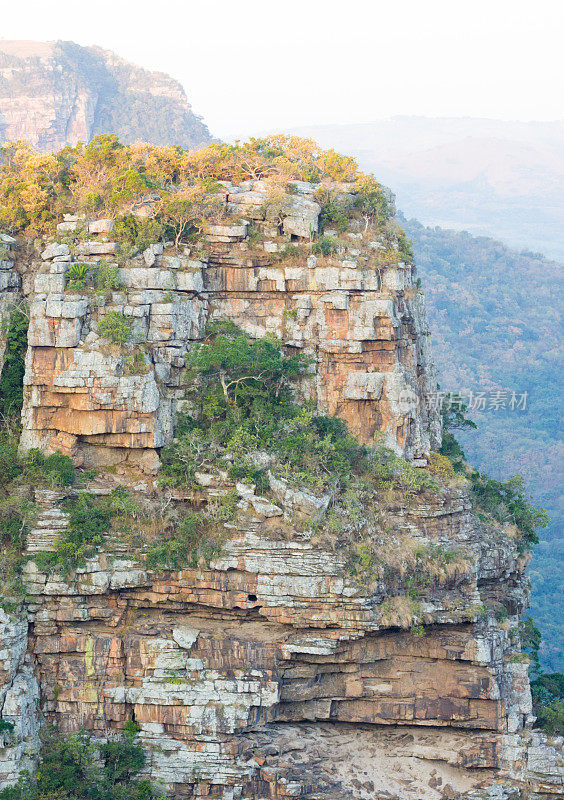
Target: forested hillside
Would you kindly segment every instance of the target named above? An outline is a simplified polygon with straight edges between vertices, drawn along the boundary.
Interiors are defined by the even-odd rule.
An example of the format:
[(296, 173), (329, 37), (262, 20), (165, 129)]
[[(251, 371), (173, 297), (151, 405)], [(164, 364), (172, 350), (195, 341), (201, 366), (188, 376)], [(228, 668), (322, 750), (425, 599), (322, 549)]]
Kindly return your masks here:
[(441, 390), (461, 392), (473, 408), (471, 416), (478, 425), (478, 432), (458, 432), (470, 462), (495, 477), (504, 478), (514, 474), (523, 474), (535, 503), (546, 508), (551, 518), (551, 526), (540, 533), (541, 542), (536, 549), (530, 571), (533, 588), (531, 612), (543, 634), (542, 655), (545, 669), (563, 671), (564, 636), (560, 623), (562, 616), (563, 549), (562, 522), (564, 517), (559, 492), (564, 452), (559, 416), (561, 409), (563, 364), (561, 348), (562, 266), (536, 253), (513, 251), (495, 240), (437, 228), (426, 228), (415, 220), (401, 220), (414, 245), (414, 249), (426, 295)]

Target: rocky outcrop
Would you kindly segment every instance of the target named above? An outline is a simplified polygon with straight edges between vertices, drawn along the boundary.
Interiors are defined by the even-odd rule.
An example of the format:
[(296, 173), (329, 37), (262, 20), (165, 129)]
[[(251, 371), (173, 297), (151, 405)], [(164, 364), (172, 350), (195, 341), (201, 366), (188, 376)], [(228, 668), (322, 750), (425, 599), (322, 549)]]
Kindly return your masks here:
[(40, 747), (39, 732), (40, 723), (39, 710), (39, 688), (33, 669), (33, 660), (28, 652), (28, 620), (15, 615), (9, 615), (0, 608), (0, 718), (3, 724), (0, 734), (0, 786), (10, 785), (16, 782), (22, 770), (29, 770), (33, 767)]
[[(232, 321), (253, 337), (275, 334), (289, 351), (302, 350), (312, 361), (301, 390), (323, 411), (341, 416), (364, 443), (381, 442), (415, 463), (424, 464), (441, 437), (423, 303), (413, 266), (401, 257), (397, 239), (352, 227), (324, 251), (315, 245), (320, 210), (311, 185), (300, 182), (273, 210), (268, 182), (252, 181), (222, 185), (224, 219), (209, 228), (204, 247), (176, 251), (170, 243), (153, 244), (136, 257), (122, 259), (112, 239), (112, 221), (65, 218), (56, 237), (30, 255), (10, 250), (11, 292), (29, 302), (30, 314), (21, 446), (70, 454), (78, 465), (101, 468), (82, 488), (101, 496), (123, 486), (155, 512), (152, 536), (158, 538), (161, 503), (175, 506), (178, 520), (192, 505), (207, 506), (229, 491), (237, 496), (235, 517), (223, 525), (225, 544), (205, 567), (151, 571), (143, 555), (145, 530), (129, 530), (129, 544), (115, 534), (95, 557), (69, 574), (45, 572), (34, 553), (52, 548), (66, 523), (63, 494), (36, 489), (37, 517), (29, 537), (24, 579), (27, 595), (20, 618), (5, 618), (2, 717), (15, 725), (0, 750), (0, 779), (5, 786), (35, 757), (38, 725), (47, 720), (68, 731), (84, 728), (103, 739), (134, 719), (148, 755), (147, 774), (163, 781), (174, 796), (256, 800), (293, 797), (312, 800), (387, 799), (555, 798), (562, 795), (558, 739), (550, 744), (533, 730), (527, 668), (516, 631), (528, 598), (525, 562), (513, 528), (480, 522), (473, 514), (465, 481), (399, 497), (378, 496), (375, 508), (363, 508), (370, 544), (357, 571), (350, 568), (350, 540), (333, 541), (324, 528), (331, 499), (269, 473), (268, 496), (218, 473), (197, 473), (198, 491), (162, 493), (155, 480), (160, 449), (173, 438), (176, 413), (186, 402), (181, 377), (188, 353), (209, 321)], [(119, 268), (117, 288), (101, 291), (68, 285), (72, 264)], [(109, 341), (100, 325), (111, 313), (127, 333), (125, 347)], [(339, 203), (354, 202), (351, 186), (332, 187)], [(80, 228), (85, 232), (75, 246), (60, 239)], [(501, 624), (490, 609), (503, 606), (509, 617)]]
[[(468, 561), (443, 583), (424, 580), (416, 603), (407, 592), (406, 580), (389, 565), (385, 578), (367, 583), (347, 573), (344, 553), (327, 550), (309, 531), (299, 533), (287, 518), (275, 517), (248, 504), (242, 487), (240, 510), (222, 554), (204, 570), (155, 573), (133, 558), (103, 553), (67, 579), (42, 573), (32, 561), (25, 567), (29, 628), (28, 658), (34, 663), (46, 718), (69, 732), (81, 727), (102, 737), (121, 729), (126, 720), (135, 719), (149, 756), (148, 775), (165, 780), (175, 796), (202, 797), (404, 798), (511, 797), (513, 789), (531, 792), (523, 797), (559, 797), (558, 753), (529, 731), (532, 717), (526, 668), (513, 632), (528, 595), (523, 560), (504, 531), (482, 527), (472, 516), (464, 489), (410, 503), (402, 512), (386, 509), (381, 553), (408, 533), (418, 546), (463, 547)], [(495, 602), (506, 605), (511, 615), (503, 627), (483, 608)]]
[[(207, 320), (231, 320), (252, 336), (276, 335), (290, 348), (300, 349), (314, 360), (317, 369), (304, 388), (321, 409), (344, 418), (361, 441), (370, 442), (376, 438), (406, 457), (424, 459), (440, 439), (439, 411), (433, 398), (434, 374), (428, 357), (427, 330), (422, 295), (415, 285), (414, 269), (393, 250), (354, 231), (334, 255), (313, 255), (309, 236), (317, 230), (320, 207), (310, 198), (314, 187), (304, 183), (296, 196), (288, 196), (285, 211), (275, 223), (266, 217), (270, 187), (263, 181), (251, 181), (237, 186), (225, 185), (225, 207), (232, 215), (246, 213), (265, 240), (257, 245), (249, 235), (249, 221), (211, 226), (205, 256), (156, 245), (120, 267), (120, 288), (103, 298), (68, 291), (65, 274), (74, 261), (95, 266), (110, 261), (116, 245), (102, 235), (82, 243), (74, 256), (66, 244), (52, 243), (42, 251), (42, 259), (26, 265), (26, 285), (31, 301), (22, 446), (69, 453), (85, 465), (131, 462), (153, 471), (158, 463), (156, 451), (171, 439), (177, 407), (183, 396), (179, 380), (190, 344), (202, 337)], [(131, 327), (132, 342), (142, 349), (142, 369), (133, 368), (120, 348), (113, 348), (98, 333), (99, 322), (109, 313), (124, 315)]]
[(0, 46), (0, 141), (25, 139), (42, 152), (49, 152), (81, 141), (86, 143), (99, 133), (116, 133), (124, 143), (142, 141), (158, 144), (178, 144), (188, 148), (194, 148), (212, 141), (207, 126), (192, 112), (181, 85), (163, 73), (149, 72), (120, 58), (115, 54), (97, 47), (82, 47), (72, 42), (1, 41)]

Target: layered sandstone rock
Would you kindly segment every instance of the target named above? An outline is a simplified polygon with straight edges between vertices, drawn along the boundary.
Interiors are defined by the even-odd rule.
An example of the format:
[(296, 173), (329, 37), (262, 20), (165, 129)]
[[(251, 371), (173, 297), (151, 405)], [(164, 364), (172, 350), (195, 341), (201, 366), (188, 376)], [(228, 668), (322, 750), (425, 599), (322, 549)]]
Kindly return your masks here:
[[(417, 545), (463, 548), (468, 562), (444, 581), (424, 580), (416, 604), (407, 595), (408, 576), (390, 566), (382, 579), (366, 582), (347, 573), (344, 552), (327, 550), (309, 531), (298, 532), (286, 518), (255, 510), (242, 486), (240, 509), (222, 553), (206, 570), (153, 573), (135, 558), (102, 554), (67, 578), (42, 573), (31, 560), (25, 569), (29, 631), (28, 655), (39, 684), (44, 717), (69, 732), (82, 728), (105, 737), (133, 718), (141, 728), (140, 738), (149, 755), (148, 775), (164, 780), (175, 796), (237, 798), (294, 797), (313, 798), (391, 798), (514, 797), (512, 786), (537, 792), (529, 797), (559, 797), (558, 753), (530, 733), (531, 702), (526, 669), (512, 632), (527, 598), (524, 564), (507, 532), (476, 523), (463, 488), (412, 501), (402, 510), (386, 509), (385, 528), (374, 533), (382, 538), (382, 553), (408, 533)], [(480, 608), (502, 603), (511, 611), (506, 626)], [(88, 487), (95, 491), (110, 491), (108, 484)], [(424, 624), (422, 632), (411, 627), (414, 621)]]
[[(314, 187), (300, 183), (297, 195), (287, 196), (283, 213), (273, 223), (267, 210), (270, 187), (261, 180), (225, 188), (225, 206), (233, 222), (212, 226), (206, 255), (197, 258), (157, 244), (120, 268), (121, 289), (103, 297), (69, 293), (65, 273), (74, 261), (93, 265), (111, 258), (116, 245), (102, 235), (80, 245), (78, 255), (71, 255), (68, 245), (52, 243), (42, 251), (42, 261), (27, 264), (30, 322), (22, 446), (67, 452), (87, 465), (131, 460), (151, 469), (156, 465), (155, 451), (171, 440), (177, 407), (183, 397), (179, 380), (188, 348), (201, 337), (209, 320), (231, 320), (252, 336), (276, 335), (290, 348), (300, 349), (315, 360), (315, 374), (304, 388), (322, 410), (343, 417), (360, 440), (372, 443), (376, 438), (406, 457), (424, 459), (440, 439), (439, 411), (433, 397), (434, 375), (428, 354), (428, 335), (422, 295), (414, 283), (414, 268), (402, 261), (397, 251), (351, 229), (336, 254), (314, 256), (310, 240), (317, 230), (320, 206), (310, 198)], [(109, 311), (125, 315), (131, 323), (132, 341), (143, 348), (147, 366), (142, 374), (128, 374), (127, 355), (98, 336), (98, 323)], [(264, 239), (258, 244), (250, 235), (249, 222), (237, 214), (244, 212)]]
[[(378, 498), (378, 508), (365, 508), (372, 562), (370, 570), (351, 571), (347, 539), (332, 543), (322, 526), (330, 499), (270, 475), (268, 497), (218, 474), (198, 474), (198, 504), (210, 504), (228, 490), (239, 495), (235, 519), (225, 525), (225, 545), (206, 568), (156, 572), (148, 569), (141, 551), (114, 537), (96, 557), (69, 575), (43, 573), (33, 559), (36, 550), (52, 548), (66, 522), (61, 493), (37, 490), (38, 517), (28, 540), (29, 561), (23, 570), (27, 596), (21, 618), (3, 617), (2, 717), (15, 725), (0, 747), (0, 782), (5, 786), (36, 756), (38, 723), (49, 720), (67, 731), (83, 728), (105, 738), (135, 719), (148, 755), (147, 774), (163, 781), (174, 796), (258, 800), (289, 797), (330, 800), (354, 798), (554, 798), (562, 795), (558, 748), (533, 731), (527, 668), (515, 633), (528, 597), (525, 562), (513, 529), (480, 523), (473, 514), (465, 482), (397, 499)], [(119, 264), (120, 288), (106, 293), (69, 290), (67, 271), (73, 263), (115, 264), (111, 220), (62, 220), (57, 241), (45, 242), (32, 258), (9, 247), (7, 296), (29, 301), (30, 320), (21, 447), (66, 452), (80, 465), (101, 467), (98, 478), (83, 488), (102, 495), (123, 484), (157, 511), (164, 497), (155, 482), (159, 449), (173, 438), (176, 412), (185, 402), (181, 376), (187, 354), (209, 321), (231, 320), (252, 336), (276, 335), (289, 350), (299, 349), (311, 357), (312, 368), (301, 389), (323, 411), (341, 416), (363, 442), (379, 442), (422, 464), (441, 439), (422, 295), (393, 235), (381, 239), (352, 225), (327, 256), (314, 252), (320, 210), (311, 185), (302, 183), (271, 211), (269, 184), (253, 180), (240, 185), (224, 184), (225, 218), (210, 228), (204, 249), (179, 251), (160, 243)], [(123, 348), (100, 336), (99, 323), (112, 311), (128, 321), (131, 338)], [(449, 568), (428, 566), (416, 576), (409, 553), (450, 553)], [(75, 247), (59, 240), (81, 225), (88, 237)], [(166, 496), (180, 515), (193, 496)], [(333, 187), (343, 205), (354, 201), (348, 186)], [(488, 609), (504, 606), (510, 617), (501, 625)]]
[(115, 133), (126, 143), (145, 141), (157, 144), (168, 144), (173, 141), (190, 149), (211, 142), (211, 137), (205, 124), (192, 112), (181, 85), (163, 73), (149, 72), (120, 58), (115, 54), (97, 47), (82, 47), (72, 42), (1, 41), (0, 46), (0, 141), (26, 140), (43, 153), (81, 142), (87, 142), (99, 133)]

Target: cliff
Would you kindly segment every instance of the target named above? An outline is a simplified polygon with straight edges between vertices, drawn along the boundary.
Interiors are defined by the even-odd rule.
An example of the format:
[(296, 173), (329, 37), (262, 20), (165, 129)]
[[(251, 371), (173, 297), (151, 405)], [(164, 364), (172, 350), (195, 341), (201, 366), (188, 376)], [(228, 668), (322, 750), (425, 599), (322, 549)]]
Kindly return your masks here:
[[(71, 457), (82, 482), (19, 487), (36, 501), (25, 538), (20, 606), (3, 615), (2, 718), (13, 725), (0, 750), (0, 780), (7, 786), (37, 757), (39, 726), (49, 721), (68, 733), (82, 728), (105, 740), (134, 720), (147, 756), (146, 773), (177, 797), (261, 798), (554, 798), (563, 794), (557, 740), (534, 731), (526, 662), (517, 631), (528, 597), (524, 543), (516, 526), (473, 513), (468, 481), (437, 456), (441, 433), (422, 292), (411, 260), (380, 189), (332, 155), (318, 154), (303, 143), (273, 141), (247, 149), (213, 148), (189, 168), (207, 182), (199, 207), (214, 193), (207, 220), (175, 246), (168, 230), (158, 240), (128, 249), (123, 243), (124, 218), (69, 212), (33, 241), (4, 234), (4, 297), (30, 305), (20, 447)], [(275, 434), (240, 427), (241, 409), (228, 390), (233, 360), (248, 341), (251, 362), (262, 357), (251, 342), (264, 342), (268, 358), (281, 346), (296, 374), (295, 391), (310, 406), (275, 406), (289, 421), (268, 420), (261, 405), (256, 417)], [(162, 198), (144, 192), (126, 199), (128, 220), (161, 220)], [(75, 544), (97, 509), (114, 515), (106, 537), (79, 553)], [(226, 445), (214, 426), (221, 408), (240, 415)], [(215, 387), (211, 361), (193, 359), (217, 346), (226, 349)], [(333, 415), (346, 421), (365, 451), (334, 430)], [(259, 391), (272, 374), (262, 368), (251, 378)], [(325, 435), (314, 438), (308, 414), (317, 414)], [(303, 434), (311, 446), (298, 461)]]
[(46, 42), (2, 41), (0, 45), (0, 141), (25, 139), (42, 152), (49, 152), (81, 141), (86, 143), (100, 133), (115, 133), (125, 142), (144, 141), (161, 144), (172, 142), (188, 148), (198, 147), (211, 141), (210, 133), (200, 118), (193, 113), (181, 85), (164, 73), (150, 72), (128, 62), (111, 52), (97, 47), (82, 47), (72, 42)]

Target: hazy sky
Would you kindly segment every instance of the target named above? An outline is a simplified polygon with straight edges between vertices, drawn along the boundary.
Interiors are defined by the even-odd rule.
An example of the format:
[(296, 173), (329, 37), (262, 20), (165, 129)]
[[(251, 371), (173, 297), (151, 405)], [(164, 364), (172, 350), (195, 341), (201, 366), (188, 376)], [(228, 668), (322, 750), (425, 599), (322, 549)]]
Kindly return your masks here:
[(329, 0), (263, 0), (195, 2), (172, 0), (21, 0), (9, 3), (9, 13), (2, 15), (1, 39), (66, 39), (106, 47), (145, 67), (165, 71), (181, 81), (196, 112), (204, 116), (213, 133), (223, 136), (318, 123), (365, 122), (398, 114), (441, 116), (481, 116), (520, 120), (564, 118), (564, 76), (562, 46), (564, 34), (564, 3), (560, 0), (386, 0), (333, 2)]

